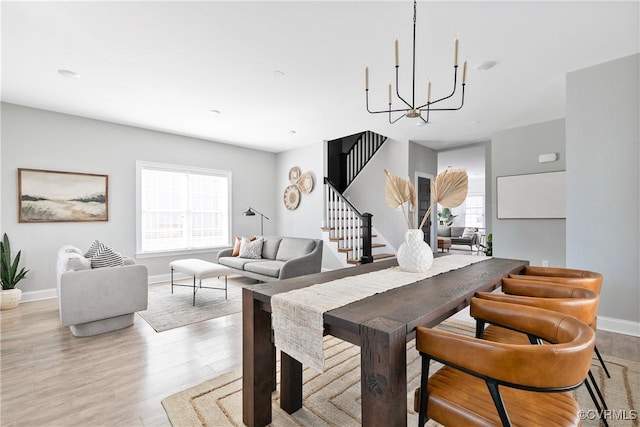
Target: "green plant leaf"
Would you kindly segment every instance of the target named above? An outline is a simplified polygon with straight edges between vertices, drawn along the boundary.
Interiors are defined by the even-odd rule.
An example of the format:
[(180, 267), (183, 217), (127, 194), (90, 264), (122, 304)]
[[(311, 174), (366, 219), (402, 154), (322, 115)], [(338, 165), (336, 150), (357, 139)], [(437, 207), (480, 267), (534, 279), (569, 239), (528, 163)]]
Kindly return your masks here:
[(7, 235), (5, 232), (3, 239), (0, 243), (0, 277), (2, 289), (14, 289), (17, 283), (25, 277), (29, 270), (25, 270), (24, 267), (18, 271), (21, 255), (21, 251), (18, 251), (15, 258), (12, 261), (10, 243)]

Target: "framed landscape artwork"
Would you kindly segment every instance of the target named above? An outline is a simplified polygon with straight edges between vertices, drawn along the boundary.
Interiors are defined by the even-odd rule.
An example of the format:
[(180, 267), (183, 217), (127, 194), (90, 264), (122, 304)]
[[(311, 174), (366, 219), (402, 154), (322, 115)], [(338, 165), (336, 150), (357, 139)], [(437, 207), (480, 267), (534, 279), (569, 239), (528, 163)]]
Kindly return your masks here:
[(19, 222), (23, 223), (34, 222), (71, 222), (94, 221), (108, 221), (108, 175), (53, 171), (30, 169), (18, 169), (18, 210)]

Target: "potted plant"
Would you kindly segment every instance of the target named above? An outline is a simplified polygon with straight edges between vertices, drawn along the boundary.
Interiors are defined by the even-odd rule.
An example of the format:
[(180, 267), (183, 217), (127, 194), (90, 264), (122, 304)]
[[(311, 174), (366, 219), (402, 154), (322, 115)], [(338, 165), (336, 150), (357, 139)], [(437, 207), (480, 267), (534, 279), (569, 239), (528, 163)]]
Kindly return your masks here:
[(437, 215), (438, 216), (440, 225), (451, 226), (455, 217), (457, 217), (458, 216), (452, 214), (450, 209), (445, 207), (443, 210), (438, 212)]
[(492, 256), (492, 234), (488, 234), (486, 240), (486, 245), (484, 251), (485, 255), (488, 256)]
[(0, 277), (2, 289), (0, 292), (0, 310), (16, 308), (20, 303), (22, 291), (16, 287), (19, 281), (23, 279), (28, 271), (23, 267), (18, 272), (21, 254), (20, 250), (12, 260), (9, 238), (5, 232), (3, 239), (0, 243)]

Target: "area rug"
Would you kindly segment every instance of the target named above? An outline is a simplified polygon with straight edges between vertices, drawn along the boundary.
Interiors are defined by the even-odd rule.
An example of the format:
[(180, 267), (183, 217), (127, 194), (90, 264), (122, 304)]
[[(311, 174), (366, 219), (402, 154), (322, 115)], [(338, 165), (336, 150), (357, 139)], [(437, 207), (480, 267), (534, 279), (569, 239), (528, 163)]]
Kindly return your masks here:
[[(197, 290), (195, 304), (193, 306), (193, 287), (175, 286), (172, 295), (170, 282), (166, 282), (155, 284), (149, 286), (149, 298), (148, 309), (137, 313), (155, 330), (160, 332), (203, 321), (242, 312), (242, 287), (254, 285), (256, 280), (231, 275), (228, 279), (228, 294), (226, 300), (224, 290), (202, 288)], [(224, 288), (224, 277), (203, 280), (202, 285), (213, 287)], [(175, 281), (181, 284), (192, 284), (192, 279)]]
[[(273, 418), (272, 426), (361, 426), (360, 387), (360, 352), (358, 347), (333, 337), (325, 337), (326, 368), (323, 374), (307, 369), (303, 370), (303, 408), (290, 415), (280, 409), (279, 394), (279, 384), (272, 398)], [(234, 370), (196, 386), (165, 398), (162, 403), (173, 426), (242, 426), (242, 377), (241, 366)], [(626, 410), (627, 416), (633, 408), (638, 408), (640, 401), (640, 363), (605, 356), (612, 379), (606, 379), (597, 361), (592, 368), (610, 409)], [(415, 341), (410, 341), (407, 346), (407, 365), (408, 403), (407, 414), (409, 427), (417, 424), (417, 415), (413, 409), (413, 390), (419, 386), (420, 364), (419, 356), (415, 348)], [(455, 332), (473, 336), (475, 331), (473, 324), (456, 321), (445, 321), (441, 327)], [(593, 405), (584, 386), (574, 391), (581, 406), (586, 410), (593, 409)], [(638, 420), (609, 421), (610, 426), (638, 426)], [(583, 426), (599, 426), (598, 421), (589, 418), (594, 418), (594, 413), (587, 412)], [(435, 372), (441, 365), (436, 363), (430, 371)], [(428, 426), (438, 426), (430, 420)]]

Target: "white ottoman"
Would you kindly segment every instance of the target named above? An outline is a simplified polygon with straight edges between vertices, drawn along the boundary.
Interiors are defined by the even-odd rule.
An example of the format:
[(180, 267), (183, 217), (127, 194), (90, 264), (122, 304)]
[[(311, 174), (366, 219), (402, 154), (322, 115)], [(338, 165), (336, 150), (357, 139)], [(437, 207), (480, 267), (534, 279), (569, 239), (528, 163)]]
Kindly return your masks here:
[[(195, 296), (198, 288), (217, 289), (225, 291), (225, 299), (227, 299), (227, 275), (232, 272), (229, 268), (218, 264), (198, 259), (184, 259), (170, 262), (171, 274), (171, 291), (173, 295), (173, 286), (185, 286), (193, 288), (193, 304), (195, 307)], [(218, 277), (220, 276), (225, 276), (225, 281), (224, 288), (201, 286), (202, 279), (214, 277)], [(189, 285), (175, 284), (174, 281), (174, 270), (188, 275), (193, 276), (193, 284)], [(196, 280), (200, 281), (196, 287)]]

